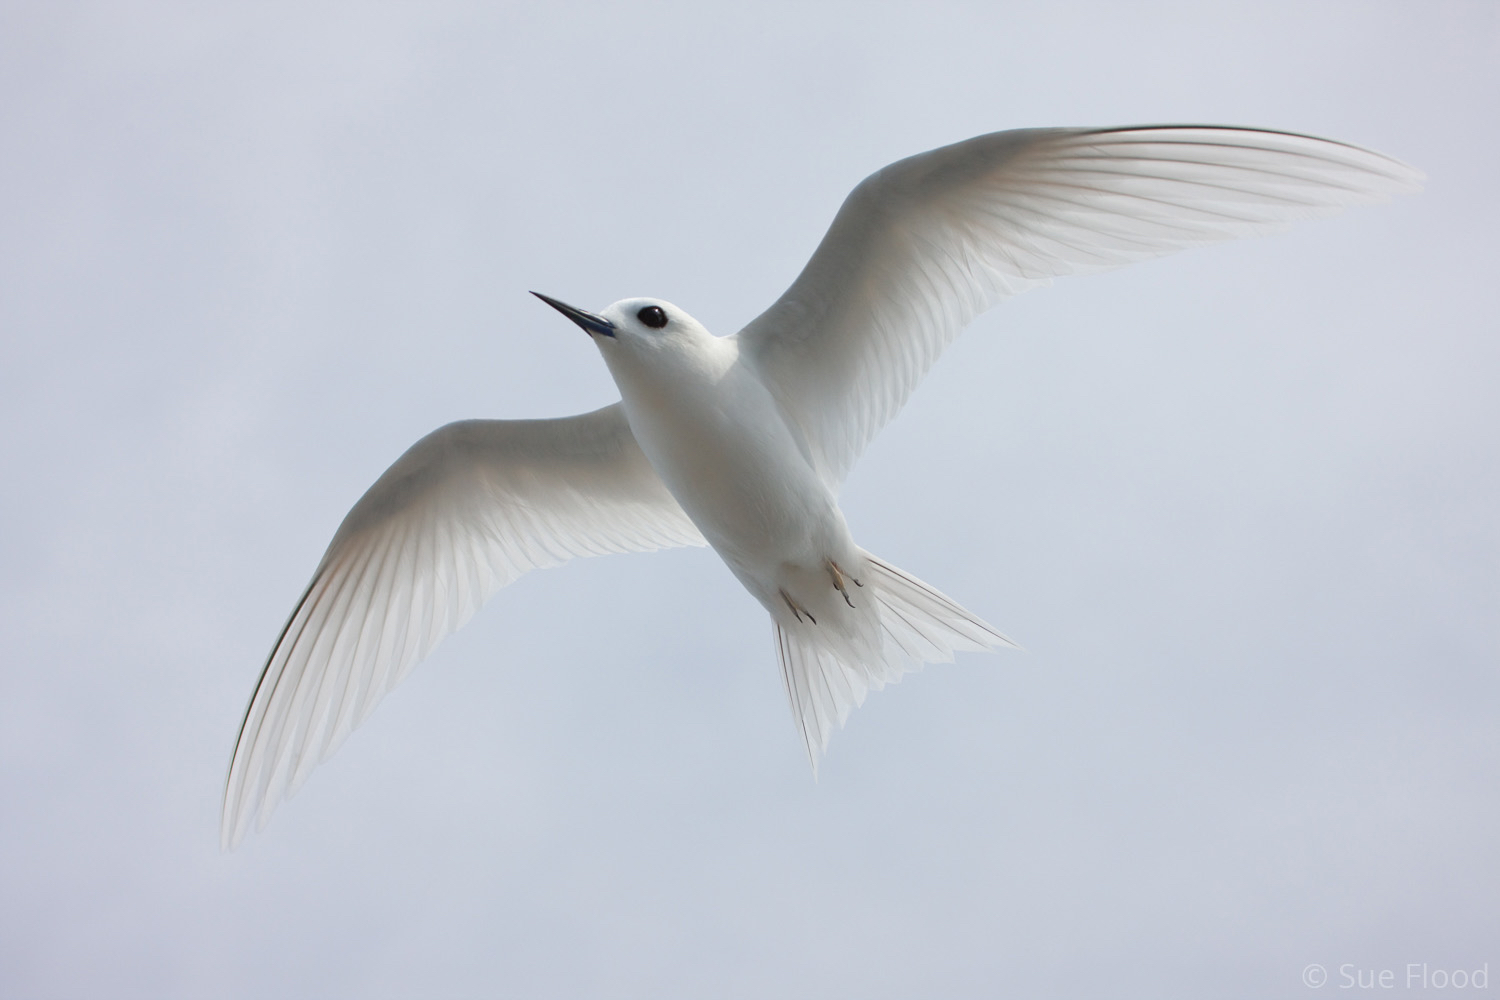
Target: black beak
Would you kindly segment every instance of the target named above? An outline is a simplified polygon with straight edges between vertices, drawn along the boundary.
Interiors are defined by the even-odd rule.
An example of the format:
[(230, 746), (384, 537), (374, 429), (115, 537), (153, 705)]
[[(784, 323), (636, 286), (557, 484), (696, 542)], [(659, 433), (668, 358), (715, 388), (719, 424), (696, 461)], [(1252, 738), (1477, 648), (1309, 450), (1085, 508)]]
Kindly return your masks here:
[(545, 295), (533, 291), (532, 294), (557, 310), (587, 332), (611, 337), (615, 337), (615, 327), (612, 322), (600, 316), (574, 307)]

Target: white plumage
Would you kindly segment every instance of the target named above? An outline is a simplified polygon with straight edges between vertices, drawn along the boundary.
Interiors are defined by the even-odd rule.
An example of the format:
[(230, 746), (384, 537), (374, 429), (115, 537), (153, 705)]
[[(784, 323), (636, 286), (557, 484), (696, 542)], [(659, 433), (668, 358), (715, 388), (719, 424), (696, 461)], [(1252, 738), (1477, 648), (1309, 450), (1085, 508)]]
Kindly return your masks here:
[(787, 694), (814, 767), (833, 730), (866, 695), (915, 665), (1010, 641), (946, 596), (855, 546), (837, 506), (837, 491), (852, 464), (965, 324), (998, 301), (1059, 276), (1105, 269), (1189, 247), (1255, 234), (1420, 188), (1420, 172), (1373, 151), (1304, 135), (1217, 127), (1022, 130), (990, 134), (899, 161), (869, 177), (852, 192), (801, 275), (778, 301), (733, 337), (715, 338), (678, 307), (653, 299), (625, 300), (595, 315), (547, 299), (591, 334), (622, 391), (621, 403), (559, 421), (462, 421), (419, 441), (380, 478), (347, 515), (271, 654), (241, 726), (225, 793), (221, 840), (228, 849), (270, 814), (441, 638), (464, 623), (494, 591), (528, 571), (587, 555), (709, 543), (772, 616)]
[(523, 421), (466, 421), (448, 425), (420, 440), (383, 474), (345, 518), (269, 658), (245, 718), (228, 779), (222, 833), (226, 846), (237, 842), (257, 812), (264, 821), (276, 803), (293, 792), (439, 640), (465, 623), (492, 593), (532, 569), (556, 566), (572, 557), (705, 544), (639, 449), (618, 404), (567, 419)]

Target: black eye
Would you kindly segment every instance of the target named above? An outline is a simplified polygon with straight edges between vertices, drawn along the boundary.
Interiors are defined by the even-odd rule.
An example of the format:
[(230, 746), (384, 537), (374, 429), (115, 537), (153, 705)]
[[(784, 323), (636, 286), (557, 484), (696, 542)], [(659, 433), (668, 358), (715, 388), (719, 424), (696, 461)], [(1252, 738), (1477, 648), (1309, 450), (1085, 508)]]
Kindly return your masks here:
[(664, 310), (657, 306), (648, 306), (638, 310), (637, 317), (642, 323), (651, 328), (659, 329), (667, 326), (668, 318)]

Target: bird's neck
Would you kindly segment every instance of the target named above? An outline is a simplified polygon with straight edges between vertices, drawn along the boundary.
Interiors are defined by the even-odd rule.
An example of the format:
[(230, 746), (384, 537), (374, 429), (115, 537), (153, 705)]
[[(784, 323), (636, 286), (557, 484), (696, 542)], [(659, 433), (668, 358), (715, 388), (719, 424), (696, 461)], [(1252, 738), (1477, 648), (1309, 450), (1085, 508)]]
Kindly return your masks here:
[(655, 345), (645, 350), (606, 353), (607, 364), (627, 406), (680, 408), (712, 405), (725, 388), (723, 384), (735, 369), (738, 361), (738, 345), (734, 340), (708, 337), (699, 340), (671, 342)]

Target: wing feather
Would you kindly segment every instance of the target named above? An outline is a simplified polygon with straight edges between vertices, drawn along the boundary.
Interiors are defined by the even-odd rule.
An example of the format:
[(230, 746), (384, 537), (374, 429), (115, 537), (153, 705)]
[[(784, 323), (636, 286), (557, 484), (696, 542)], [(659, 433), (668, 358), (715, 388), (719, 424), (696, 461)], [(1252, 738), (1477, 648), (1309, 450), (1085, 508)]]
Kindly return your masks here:
[(221, 828), (223, 847), (232, 848), (253, 825), (263, 826), (278, 803), (294, 792), (441, 639), (468, 620), (492, 593), (529, 570), (557, 565), (574, 557), (706, 543), (664, 486), (634, 440), (619, 403), (596, 412), (559, 420), (462, 422), (442, 428), (417, 443), (391, 467), (350, 511), (273, 648), (246, 713), (228, 775)]
[(804, 271), (780, 299), (738, 334), (743, 350), (804, 434), (823, 479), (835, 489), (870, 439), (899, 410), (917, 383), (965, 324), (1000, 300), (1064, 275), (1102, 270), (1204, 244), (1269, 232), (1290, 223), (1418, 189), (1423, 175), (1405, 164), (1361, 147), (1290, 133), (1208, 126), (1152, 126), (1135, 128), (1021, 130), (989, 134), (896, 162), (866, 179), (850, 194)]

